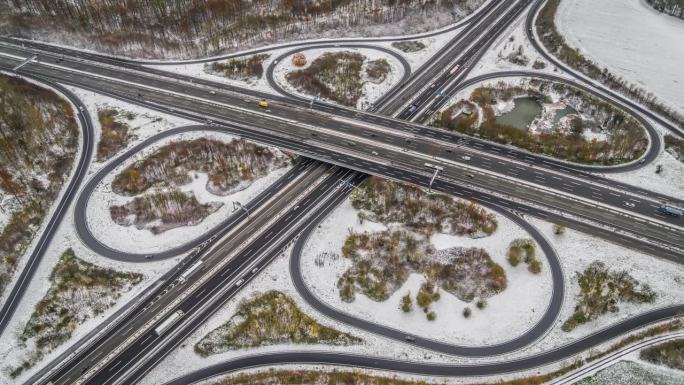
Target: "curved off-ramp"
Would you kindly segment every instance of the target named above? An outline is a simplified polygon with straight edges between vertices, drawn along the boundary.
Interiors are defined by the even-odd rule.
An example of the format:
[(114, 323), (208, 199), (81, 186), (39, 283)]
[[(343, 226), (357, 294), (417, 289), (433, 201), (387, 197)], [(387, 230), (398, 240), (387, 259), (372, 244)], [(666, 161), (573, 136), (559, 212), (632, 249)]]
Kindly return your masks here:
[[(191, 132), (209, 132), (239, 135), (237, 131), (224, 126), (189, 125), (170, 129), (148, 138), (107, 163), (94, 175), (87, 182), (78, 196), (74, 211), (76, 231), (83, 242), (92, 250), (100, 255), (116, 260), (131, 262), (148, 262), (173, 257), (189, 251), (205, 242), (210, 241), (226, 233), (236, 224), (243, 220), (246, 214), (243, 210), (239, 210), (197, 237), (177, 246), (158, 252), (139, 253), (117, 250), (96, 237), (91, 230), (87, 218), (87, 209), (89, 200), (97, 185), (110, 173), (120, 165), (146, 148), (163, 139)], [(251, 210), (277, 193), (280, 182), (290, 180), (306, 167), (306, 161), (299, 163), (255, 197), (244, 205)]]
[(298, 52), (303, 52), (308, 50), (321, 49), (330, 49), (334, 50), (345, 49), (359, 49), (376, 50), (392, 57), (400, 63), (403, 69), (402, 78), (391, 87), (385, 94), (388, 93), (404, 84), (411, 77), (411, 66), (403, 56), (392, 50), (384, 47), (365, 44), (356, 44), (347, 43), (343, 44), (321, 44), (311, 45), (293, 50), (288, 51), (276, 57), (266, 69), (266, 77), (269, 84), (274, 90), (284, 96), (301, 101), (307, 102), (311, 101), (311, 97), (307, 98), (290, 92), (286, 90), (275, 80), (274, 73), (275, 67), (286, 58)]
[[(487, 80), (509, 78), (535, 78), (565, 84), (588, 93), (597, 98), (609, 103), (628, 114), (638, 121), (645, 129), (649, 145), (647, 150), (640, 159), (624, 164), (606, 166), (596, 165), (588, 165), (565, 161), (520, 149), (518, 151), (537, 157), (543, 157), (547, 163), (552, 163), (559, 166), (590, 172), (613, 173), (632, 171), (648, 165), (658, 156), (662, 148), (662, 140), (658, 132), (648, 120), (628, 105), (619, 100), (612, 100), (598, 90), (568, 78), (543, 72), (524, 70), (512, 70), (510, 71), (502, 71), (484, 74), (469, 78), (461, 82), (455, 87), (449, 89), (448, 94), (452, 96), (467, 88)], [(443, 107), (447, 102), (449, 98), (444, 98), (439, 108)]]
[[(532, 6), (526, 17), (525, 24), (525, 32), (528, 40), (541, 56), (558, 68), (582, 82), (588, 85), (596, 87), (596, 83), (592, 80), (590, 80), (584, 75), (577, 72), (548, 52), (535, 36), (536, 30), (535, 21), (542, 7), (547, 0), (537, 0)], [(681, 138), (684, 138), (684, 131), (667, 120), (625, 97), (618, 93), (611, 90), (606, 86), (597, 87), (597, 88), (613, 99), (618, 100), (625, 105), (651, 119)]]
[(31, 252), (25, 265), (0, 311), (0, 335), (2, 334), (15, 311), (35, 273), (46, 251), (50, 244), (82, 182), (92, 158), (94, 132), (92, 122), (87, 109), (76, 95), (61, 85), (39, 77), (22, 75), (20, 76), (41, 83), (57, 91), (67, 98), (76, 108), (76, 114), (82, 133), (81, 149), (78, 159), (75, 163), (74, 171), (66, 187), (61, 189), (61, 197), (56, 206), (51, 205), (52, 209), (50, 216), (44, 228), (37, 241)]

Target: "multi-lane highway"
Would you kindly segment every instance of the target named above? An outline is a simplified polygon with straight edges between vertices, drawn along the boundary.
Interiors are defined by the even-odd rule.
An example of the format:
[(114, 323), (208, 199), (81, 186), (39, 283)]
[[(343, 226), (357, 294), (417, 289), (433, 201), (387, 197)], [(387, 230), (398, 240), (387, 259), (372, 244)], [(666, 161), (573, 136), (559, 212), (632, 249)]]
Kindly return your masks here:
[[(235, 223), (211, 245), (200, 249), (176, 269), (155, 284), (153, 291), (157, 294), (143, 298), (103, 333), (97, 336), (71, 355), (50, 373), (43, 373), (56, 384), (72, 384), (85, 372), (101, 373), (95, 365), (110, 354), (113, 366), (122, 360), (120, 354), (129, 354), (130, 364), (136, 364), (136, 348), (117, 350), (131, 347), (126, 345), (131, 334), (145, 330), (145, 335), (135, 336), (135, 346), (153, 346), (157, 336), (153, 329), (167, 316), (180, 309), (185, 312), (187, 320), (204, 305), (204, 300), (212, 298), (216, 292), (227, 288), (225, 282), (235, 282), (256, 268), (264, 267), (254, 258), (261, 247), (274, 247), (278, 245), (264, 239), (273, 238), (273, 232), (269, 231), (275, 218), (289, 219), (287, 215), (300, 200), (303, 204), (316, 201), (307, 197), (311, 194), (320, 193), (319, 189), (339, 187), (337, 183), (340, 171), (331, 173), (330, 167), (316, 162), (304, 161), (284, 184), (274, 195), (249, 209), (249, 215), (240, 213), (241, 219)], [(202, 261), (201, 267), (183, 278), (184, 272), (197, 261)], [(102, 375), (114, 375), (105, 370)], [(96, 381), (97, 385), (105, 383)], [(307, 210), (301, 210), (305, 215)]]
[[(444, 175), (452, 173), (453, 177), (482, 188), (489, 188), (516, 197), (524, 190), (539, 203), (542, 195), (554, 202), (565, 199), (579, 207), (590, 202), (594, 210), (584, 213), (600, 220), (593, 215), (606, 213), (595, 208), (607, 207), (614, 217), (636, 212), (639, 217), (623, 218), (610, 224), (618, 224), (621, 228), (676, 247), (679, 219), (663, 217), (657, 210), (661, 200), (617, 190), (612, 184), (603, 185), (595, 179), (588, 179), (582, 174), (572, 175), (540, 166), (530, 168), (528, 163), (511, 160), (508, 154), (518, 152), (502, 145), (503, 150), (484, 155), (476, 143), (471, 147), (459, 145), (458, 140), (447, 141), (435, 136), (436, 130), (425, 128), (424, 136), (410, 132), (413, 124), (391, 120), (385, 122), (377, 115), (370, 115), (371, 124), (282, 103), (274, 103), (269, 112), (252, 110), (255, 101), (244, 102), (243, 97), (229, 92), (213, 95), (205, 87), (134, 73), (127, 76), (129, 80), (123, 82), (101, 75), (124, 76), (115, 69), (97, 66), (89, 71), (99, 70), (98, 76), (88, 72), (80, 72), (77, 78), (65, 67), (30, 63), (22, 70), (37, 71), (60, 80), (148, 105), (169, 107), (169, 112), (189, 111), (258, 129), (277, 135), (281, 138), (296, 138), (315, 148), (328, 150), (321, 159), (335, 163), (334, 154), (364, 153), (364, 157), (381, 166), (388, 162), (416, 172), (422, 172), (427, 158), (455, 167), (446, 169)], [(393, 177), (370, 168), (361, 171)], [(643, 226), (637, 220), (655, 221), (655, 225)], [(337, 163), (349, 167), (359, 169), (356, 165)], [(17, 62), (13, 59), (1, 58), (0, 61)], [(577, 204), (576, 196), (582, 198), (583, 203)], [(532, 161), (536, 161), (536, 157), (525, 155)], [(542, 165), (549, 162), (543, 159), (538, 163)], [(87, 67), (95, 65), (88, 63), (80, 63)], [(147, 87), (137, 85), (147, 82)], [(470, 168), (474, 172), (463, 172)]]
[[(615, 172), (638, 168), (652, 160), (660, 150), (660, 138), (643, 114), (676, 133), (678, 129), (635, 104), (586, 82), (533, 73), (502, 73), (483, 76), (537, 76), (568, 83), (609, 100), (644, 123), (652, 143), (643, 163), (607, 168), (571, 164), (513, 148), (385, 116), (322, 103), (309, 107), (311, 101), (290, 95), (274, 96), (141, 66), (139, 62), (2, 37), (0, 41), (0, 66), (9, 69), (35, 54), (37, 61), (24, 64), (19, 73), (72, 85), (207, 124), (178, 128), (148, 139), (104, 167), (85, 186), (75, 205), (77, 230), (88, 247), (105, 256), (130, 261), (141, 260), (143, 256), (114, 250), (91, 236), (84, 210), (95, 186), (120, 163), (160, 138), (192, 130), (227, 132), (343, 167), (334, 169), (311, 160), (300, 163), (281, 180), (250, 203), (250, 214), (239, 212), (200, 238), (154, 256), (160, 259), (198, 248), (177, 268), (165, 275), (149, 292), (108, 320), (101, 333), (92, 333), (31, 379), (29, 383), (80, 384), (135, 383), (222, 305), (301, 233), (290, 264), (294, 281), (305, 300), (324, 314), (368, 331), (403, 341), (406, 334), (341, 313), (319, 301), (307, 289), (298, 270), (299, 253), (309, 231), (368, 173), (426, 186), (433, 171), (426, 164), (437, 164), (443, 167), (432, 188), (500, 210), (529, 231), (546, 253), (554, 281), (552, 298), (543, 316), (529, 331), (502, 344), (484, 347), (455, 346), (415, 336), (415, 345), (446, 353), (473, 356), (498, 354), (518, 349), (541, 337), (555, 321), (563, 301), (563, 276), (553, 248), (522, 218), (531, 215), (597, 235), (633, 248), (682, 263), (684, 255), (681, 219), (662, 216), (657, 210), (662, 200), (682, 204), (679, 199), (591, 175), (589, 171)], [(437, 95), (438, 89), (450, 94), (483, 78), (465, 80), (470, 69), (502, 31), (526, 10), (533, 0), (489, 1), (467, 21), (449, 29), (463, 28), (434, 58), (412, 73), (406, 61), (398, 57), (404, 68), (404, 79), (373, 107), (381, 113), (424, 122), (446, 99)], [(684, 306), (674, 306), (648, 312), (546, 353), (502, 363), (462, 365), (428, 364), (331, 353), (277, 353), (239, 359), (192, 373), (172, 383), (189, 383), (216, 374), (248, 367), (282, 363), (329, 363), (433, 375), (479, 375), (527, 369), (561, 360), (643, 325), (677, 315)], [(290, 43), (280, 47), (361, 47), (357, 39), (339, 39), (322, 43)], [(79, 170), (70, 183), (74, 190), (59, 202), (68, 206), (81, 180)], [(173, 314), (181, 310), (178, 320), (163, 331), (154, 331)], [(269, 110), (258, 109), (256, 100), (266, 97), (272, 101)], [(542, 1), (536, 1), (527, 17), (530, 24)], [(279, 89), (273, 78), (273, 65), (266, 70), (272, 85)], [(11, 314), (3, 312), (2, 327)], [(269, 49), (251, 50), (249, 55)], [(408, 104), (417, 105), (410, 114)], [(366, 42), (399, 39), (370, 39)]]

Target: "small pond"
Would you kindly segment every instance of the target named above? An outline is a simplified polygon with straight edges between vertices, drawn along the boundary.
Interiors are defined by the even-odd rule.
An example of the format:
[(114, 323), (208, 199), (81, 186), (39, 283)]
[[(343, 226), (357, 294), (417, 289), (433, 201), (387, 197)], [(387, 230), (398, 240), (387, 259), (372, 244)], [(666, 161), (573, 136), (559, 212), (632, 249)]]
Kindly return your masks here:
[(542, 113), (542, 105), (534, 97), (521, 97), (514, 99), (514, 107), (511, 111), (496, 117), (496, 122), (500, 124), (509, 125), (522, 130), (527, 130), (532, 121)]

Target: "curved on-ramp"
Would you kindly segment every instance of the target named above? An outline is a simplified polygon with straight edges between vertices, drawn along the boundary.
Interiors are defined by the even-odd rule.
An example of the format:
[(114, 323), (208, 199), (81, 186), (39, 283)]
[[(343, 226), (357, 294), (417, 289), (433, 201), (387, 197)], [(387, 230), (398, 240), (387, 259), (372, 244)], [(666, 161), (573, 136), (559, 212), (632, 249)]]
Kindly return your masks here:
[(302, 251), (311, 234), (319, 223), (313, 223), (303, 231), (294, 246), (290, 262), (290, 273), (295, 287), (300, 296), (311, 306), (323, 315), (356, 328), (402, 342), (406, 342), (406, 337), (410, 337), (414, 340), (409, 343), (422, 348), (446, 354), (459, 356), (478, 357), (498, 355), (515, 351), (532, 343), (544, 335), (554, 324), (562, 307), (565, 291), (565, 283), (562, 268), (557, 254), (552, 246), (538, 230), (520, 216), (498, 206), (494, 206), (497, 212), (509, 219), (526, 230), (543, 251), (547, 259), (552, 279), (551, 298), (541, 318), (529, 329), (520, 336), (504, 342), (483, 346), (468, 346), (451, 344), (371, 322), (357, 317), (349, 313), (336, 309), (319, 299), (308, 287), (301, 270)]

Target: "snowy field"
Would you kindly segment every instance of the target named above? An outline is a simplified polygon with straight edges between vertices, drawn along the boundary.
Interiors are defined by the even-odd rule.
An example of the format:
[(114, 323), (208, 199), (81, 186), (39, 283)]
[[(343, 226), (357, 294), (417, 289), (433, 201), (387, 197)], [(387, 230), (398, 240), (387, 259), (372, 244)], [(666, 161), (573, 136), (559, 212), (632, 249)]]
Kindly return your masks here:
[[(562, 72), (554, 71), (554, 67), (540, 55), (527, 39), (525, 28), (525, 12), (503, 31), (483, 56), (473, 67), (468, 76), (470, 78), (489, 73), (495, 72), (526, 69), (541, 72), (551, 73), (557, 75), (563, 75)], [(522, 53), (529, 61), (526, 66), (515, 64), (507, 60), (507, 56), (520, 48), (518, 47), (522, 47)], [(532, 66), (536, 60), (545, 64), (545, 69), (533, 69)]]
[(684, 82), (681, 77), (684, 60), (684, 45), (682, 41), (684, 34), (684, 21), (658, 12), (641, 0), (562, 0), (555, 20), (560, 33), (564, 36), (571, 47), (579, 48), (586, 56), (611, 72), (654, 93), (657, 97), (667, 104), (677, 108), (680, 113), (684, 113)]
[[(551, 223), (530, 217), (526, 218), (551, 241), (561, 260), (566, 280), (566, 294), (564, 304), (556, 324), (546, 337), (533, 346), (527, 349), (527, 353), (541, 352), (578, 339), (593, 333), (598, 330), (652, 309), (684, 302), (684, 266), (611, 243), (596, 237), (569, 229), (561, 236), (553, 234)], [(657, 294), (656, 300), (650, 304), (639, 304), (619, 303), (619, 313), (603, 315), (596, 320), (579, 326), (570, 332), (563, 332), (560, 328), (561, 324), (573, 314), (579, 287), (574, 273), (583, 271), (594, 261), (602, 261), (612, 270), (625, 270), (641, 283), (648, 284)]]
[[(182, 256), (167, 260), (143, 264), (138, 264), (119, 262), (100, 257), (88, 249), (80, 240), (75, 230), (73, 211), (73, 204), (65, 216), (36, 271), (34, 278), (29, 285), (21, 302), (0, 339), (0, 359), (3, 363), (2, 369), (17, 362), (25, 352), (19, 344), (18, 337), (32, 314), (35, 306), (46, 294), (50, 286), (49, 277), (61, 254), (68, 248), (72, 248), (78, 258), (101, 267), (144, 274), (144, 279), (130, 291), (123, 294), (112, 308), (78, 326), (74, 331), (71, 339), (47, 355), (41, 363), (26, 371), (18, 379), (11, 380), (4, 370), (0, 370), (0, 384), (22, 383), (44, 363), (56, 357), (79, 339), (95, 328), (104, 320), (142, 292), (180, 260)], [(94, 129), (94, 143), (99, 142), (100, 128), (97, 118), (97, 108), (111, 107), (135, 113), (136, 117), (133, 121), (129, 121), (130, 133), (137, 137), (128, 144), (131, 146), (165, 129), (190, 123), (189, 121), (162, 114), (91, 92), (71, 87), (66, 87), (71, 91), (83, 102), (92, 118)], [(103, 166), (92, 160), (86, 179)]]
[[(191, 76), (233, 86), (253, 89), (264, 93), (277, 94), (275, 90), (269, 85), (266, 76), (266, 70), (275, 59), (292, 48), (282, 48), (262, 53), (270, 56), (262, 62), (264, 74), (261, 78), (252, 78), (247, 81), (234, 80), (214, 73), (207, 72), (204, 66), (212, 63), (165, 64), (157, 65), (145, 65), (148, 67), (170, 72)], [(225, 63), (231, 60), (217, 60), (218, 63)], [(252, 55), (246, 55), (242, 58), (247, 58)]]
[[(244, 356), (277, 351), (332, 351), (375, 355), (414, 360), (437, 359), (444, 361), (446, 357), (432, 352), (396, 342), (364, 332), (321, 316), (299, 297), (289, 275), (289, 262), (290, 248), (287, 252), (277, 257), (269, 266), (264, 269), (206, 322), (193, 333), (142, 380), (139, 385), (157, 385), (169, 380), (205, 366)], [(312, 316), (325, 326), (332, 327), (363, 339), (362, 344), (345, 346), (311, 345), (298, 345), (290, 344), (269, 346), (257, 348), (233, 350), (203, 358), (194, 352), (194, 345), (205, 335), (227, 321), (234, 313), (240, 301), (251, 296), (255, 293), (261, 293), (269, 290), (278, 290), (291, 297), (305, 314)]]
[[(493, 260), (504, 268), (508, 282), (506, 290), (489, 298), (487, 307), (483, 310), (476, 309), (474, 302), (469, 303), (461, 300), (444, 290), (440, 290), (441, 298), (429, 307), (438, 314), (435, 321), (428, 321), (424, 313), (417, 307), (410, 313), (404, 313), (399, 309), (401, 297), (410, 291), (415, 296), (425, 279), (419, 274), (412, 274), (402, 287), (384, 302), (376, 302), (358, 292), (355, 301), (348, 303), (341, 300), (336, 284), (341, 275), (352, 265), (351, 261), (341, 256), (335, 260), (327, 258), (323, 267), (314, 263), (316, 257), (322, 253), (341, 254), (341, 248), (349, 232), (380, 231), (386, 229), (383, 225), (367, 221), (359, 223), (356, 210), (351, 207), (350, 201), (346, 200), (311, 235), (302, 255), (302, 273), (310, 289), (322, 301), (342, 311), (376, 323), (388, 326), (424, 337), (459, 345), (489, 345), (509, 340), (525, 332), (542, 316), (551, 298), (551, 277), (545, 257), (538, 247), (538, 254), (543, 266), (541, 274), (535, 275), (527, 271), (524, 263), (513, 269), (506, 259), (506, 253), (510, 242), (515, 239), (529, 237), (527, 233), (507, 218), (497, 214), (498, 228), (492, 236), (476, 239), (445, 234), (436, 234), (430, 239), (437, 251), (453, 247), (482, 247), (489, 253)], [(470, 307), (472, 314), (469, 318), (464, 318), (462, 312), (465, 307)]]
[[(638, 170), (614, 174), (605, 174), (604, 176), (608, 178), (630, 184), (636, 186), (645, 186), (650, 190), (676, 198), (684, 199), (684, 163), (676, 158), (668, 152), (663, 150), (654, 161)], [(656, 167), (659, 165), (663, 166), (660, 174), (655, 173)]]
[[(50, 286), (49, 277), (61, 254), (68, 248), (73, 248), (77, 257), (101, 267), (144, 274), (144, 280), (122, 296), (112, 308), (80, 325), (75, 329), (71, 339), (50, 353), (39, 364), (24, 372), (18, 379), (11, 380), (5, 371), (0, 371), (0, 384), (11, 384), (23, 382), (38, 369), (41, 365), (56, 357), (79, 339), (94, 329), (105, 319), (142, 292), (179, 261), (182, 256), (162, 261), (147, 262), (143, 264), (119, 262), (98, 256), (87, 248), (81, 241), (75, 230), (73, 211), (73, 204), (56, 233), (53, 241), (48, 248), (23, 299), (0, 340), (0, 358), (4, 364), (2, 370), (7, 366), (17, 364), (25, 352), (20, 345), (18, 339), (36, 304), (43, 298)], [(128, 148), (153, 135), (167, 129), (194, 123), (186, 120), (163, 114), (87, 91), (69, 87), (85, 105), (92, 118), (95, 132), (94, 143), (99, 142), (100, 128), (97, 118), (97, 108), (111, 107), (136, 113), (135, 119), (127, 122), (130, 127), (130, 133), (136, 137), (128, 144)], [(260, 179), (251, 187), (231, 196), (233, 200), (241, 199), (248, 200), (250, 194), (256, 194), (287, 170), (282, 169)], [(183, 191), (194, 191), (200, 201), (221, 199), (208, 193), (204, 187), (206, 176), (200, 174), (198, 179), (188, 186), (184, 186)], [(125, 234), (120, 234), (116, 245), (130, 245), (131, 236), (136, 236), (135, 232), (143, 233), (132, 227), (123, 227), (113, 224), (110, 228), (104, 227), (103, 231), (108, 237), (102, 238), (106, 243), (115, 228), (124, 229)], [(86, 179), (92, 176), (104, 164), (92, 160)], [(186, 231), (177, 243), (190, 239), (193, 231), (198, 234), (203, 230), (193, 228), (190, 232)], [(220, 210), (213, 214), (215, 222), (224, 219), (226, 213), (220, 214)], [(106, 210), (107, 215), (99, 215), (99, 219), (111, 220)], [(94, 198), (91, 203), (98, 203), (98, 198)], [(108, 197), (101, 197), (100, 201), (106, 201)], [(233, 206), (227, 203), (223, 206)]]
[[(225, 134), (205, 132), (193, 132), (165, 138), (140, 152), (123, 163), (110, 173), (100, 182), (91, 196), (86, 213), (89, 226), (94, 236), (103, 243), (118, 250), (139, 253), (148, 253), (164, 251), (194, 239), (212, 228), (232, 214), (233, 210), (233, 202), (245, 204), (267, 188), (281, 176), (288, 171), (289, 167), (285, 167), (275, 170), (264, 177), (256, 179), (252, 184), (241, 190), (225, 196), (219, 196), (209, 193), (206, 188), (208, 178), (207, 174), (198, 172), (191, 173), (193, 181), (186, 185), (178, 187), (182, 192), (192, 192), (200, 203), (219, 202), (223, 203), (222, 207), (194, 226), (181, 226), (156, 235), (146, 229), (138, 229), (134, 226), (122, 226), (115, 223), (109, 214), (109, 207), (116, 205), (124, 205), (135, 198), (121, 195), (111, 192), (111, 184), (115, 177), (121, 171), (137, 160), (143, 159), (164, 145), (178, 140), (191, 140), (199, 138), (209, 138), (227, 142), (235, 137)], [(271, 148), (279, 156), (285, 156), (276, 149)]]
[(412, 72), (416, 71), (421, 66), (425, 63), (452, 39), (463, 30), (463, 27), (450, 31), (444, 32), (434, 36), (423, 38), (417, 38), (415, 41), (419, 42), (425, 45), (425, 48), (419, 51), (413, 52), (404, 52), (392, 46), (392, 42), (386, 42), (370, 43), (373, 45), (391, 49), (406, 59), (410, 65)]

